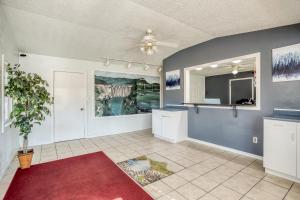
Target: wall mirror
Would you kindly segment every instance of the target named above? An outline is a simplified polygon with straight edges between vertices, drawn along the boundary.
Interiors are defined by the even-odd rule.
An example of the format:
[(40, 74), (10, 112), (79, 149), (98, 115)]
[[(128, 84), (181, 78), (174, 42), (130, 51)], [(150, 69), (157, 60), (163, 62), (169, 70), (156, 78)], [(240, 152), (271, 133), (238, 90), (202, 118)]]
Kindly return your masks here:
[(235, 105), (243, 109), (260, 109), (260, 53), (237, 57), (204, 64), (185, 68), (184, 72), (185, 76), (185, 104), (196, 104), (199, 106), (208, 106), (227, 107)]

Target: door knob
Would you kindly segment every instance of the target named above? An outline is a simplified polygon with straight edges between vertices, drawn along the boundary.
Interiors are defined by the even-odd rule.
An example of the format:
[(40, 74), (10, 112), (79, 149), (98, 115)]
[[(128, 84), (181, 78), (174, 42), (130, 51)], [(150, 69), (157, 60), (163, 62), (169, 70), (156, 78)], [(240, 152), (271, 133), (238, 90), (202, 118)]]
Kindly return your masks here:
[(83, 109), (85, 108), (80, 108), (81, 111), (85, 110)]

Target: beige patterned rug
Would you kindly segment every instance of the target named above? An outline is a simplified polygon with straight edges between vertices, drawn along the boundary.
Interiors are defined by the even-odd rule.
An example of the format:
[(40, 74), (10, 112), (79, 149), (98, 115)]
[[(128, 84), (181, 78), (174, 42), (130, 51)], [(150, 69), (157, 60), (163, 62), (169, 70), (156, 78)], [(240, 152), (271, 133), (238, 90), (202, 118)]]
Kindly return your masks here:
[(141, 156), (136, 158), (117, 163), (119, 167), (121, 167), (124, 171), (141, 185), (144, 186), (159, 180), (173, 174), (173, 172), (168, 170), (167, 167), (168, 164), (166, 162), (158, 161), (151, 159), (146, 156)]

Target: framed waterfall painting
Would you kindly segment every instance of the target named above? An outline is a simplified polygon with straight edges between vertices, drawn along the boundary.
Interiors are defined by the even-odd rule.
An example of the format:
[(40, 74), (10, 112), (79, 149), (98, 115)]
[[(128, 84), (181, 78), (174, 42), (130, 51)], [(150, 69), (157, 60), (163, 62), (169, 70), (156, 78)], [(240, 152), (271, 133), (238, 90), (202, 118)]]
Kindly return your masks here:
[(175, 70), (167, 72), (166, 73), (166, 90), (175, 90), (180, 89), (180, 70)]
[(272, 50), (272, 76), (273, 82), (292, 81), (296, 80), (300, 80), (300, 44), (296, 44), (294, 45), (288, 46), (275, 49)]
[(160, 77), (140, 75), (120, 73), (99, 71), (96, 70), (94, 79), (95, 87), (95, 116), (98, 117), (125, 115), (145, 113), (150, 113), (154, 109), (160, 107)]

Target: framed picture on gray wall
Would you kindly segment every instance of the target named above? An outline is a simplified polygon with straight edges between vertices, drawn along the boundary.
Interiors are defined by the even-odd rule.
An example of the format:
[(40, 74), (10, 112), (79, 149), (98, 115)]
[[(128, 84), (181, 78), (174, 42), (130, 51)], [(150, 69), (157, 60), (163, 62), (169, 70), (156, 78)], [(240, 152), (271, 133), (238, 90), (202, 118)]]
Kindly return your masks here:
[(173, 90), (180, 89), (180, 70), (172, 70), (174, 71), (170, 71), (166, 72), (166, 90)]
[(288, 46), (275, 49), (272, 50), (272, 74), (273, 82), (292, 81), (296, 80), (300, 80), (300, 44), (296, 44), (294, 45)]

